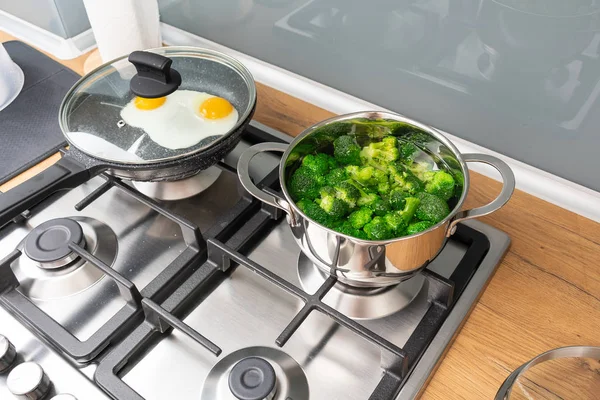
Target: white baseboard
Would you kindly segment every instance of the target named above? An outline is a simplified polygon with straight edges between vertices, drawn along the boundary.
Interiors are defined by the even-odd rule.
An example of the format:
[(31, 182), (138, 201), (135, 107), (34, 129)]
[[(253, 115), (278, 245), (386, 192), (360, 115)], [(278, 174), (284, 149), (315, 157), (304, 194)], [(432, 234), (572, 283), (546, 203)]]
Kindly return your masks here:
[(0, 28), (4, 31), (16, 37), (21, 40), (49, 53), (60, 59), (65, 60), (75, 58), (89, 51), (96, 45), (94, 36), (91, 28), (72, 38), (66, 39), (52, 33), (36, 26), (26, 21), (0, 10)]
[[(355, 97), (268, 63), (161, 22), (161, 29), (164, 43), (171, 45), (186, 45), (210, 48), (230, 55), (238, 59), (248, 67), (257, 81), (272, 87), (337, 114), (368, 110), (386, 110), (385, 108)], [(458, 148), (463, 153), (486, 153), (500, 158), (509, 164), (516, 176), (517, 188), (533, 195), (588, 218), (600, 222), (600, 193), (511, 158), (505, 156), (442, 131)], [(481, 164), (469, 164), (470, 168), (494, 179), (498, 179), (497, 171)]]

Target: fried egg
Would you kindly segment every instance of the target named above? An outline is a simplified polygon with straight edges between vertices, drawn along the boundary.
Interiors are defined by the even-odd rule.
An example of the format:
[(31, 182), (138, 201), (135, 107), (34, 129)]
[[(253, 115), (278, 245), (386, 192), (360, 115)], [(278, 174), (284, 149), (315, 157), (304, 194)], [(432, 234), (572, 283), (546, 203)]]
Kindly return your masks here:
[(124, 122), (131, 126), (143, 129), (153, 141), (163, 147), (174, 150), (191, 147), (197, 144), (207, 137), (224, 135), (234, 127), (238, 120), (238, 113), (228, 100), (202, 92), (187, 90), (178, 90), (168, 96), (154, 99), (135, 97), (123, 108), (120, 115)]

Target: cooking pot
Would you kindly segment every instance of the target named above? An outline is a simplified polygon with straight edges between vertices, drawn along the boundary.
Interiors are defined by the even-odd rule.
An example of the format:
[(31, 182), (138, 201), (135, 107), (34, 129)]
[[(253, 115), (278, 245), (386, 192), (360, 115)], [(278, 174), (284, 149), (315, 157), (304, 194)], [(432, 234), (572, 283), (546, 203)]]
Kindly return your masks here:
[[(119, 178), (145, 182), (177, 181), (194, 175), (214, 165), (237, 145), (246, 126), (250, 121), (256, 107), (256, 87), (251, 74), (240, 62), (226, 55), (212, 50), (175, 46), (135, 52), (102, 65), (80, 79), (65, 96), (59, 112), (59, 124), (70, 146), (58, 162), (33, 178), (0, 196), (0, 226), (58, 189), (75, 187), (99, 172), (107, 172)], [(153, 141), (144, 129), (127, 124), (122, 118), (121, 110), (137, 96), (145, 99), (162, 98), (179, 89), (205, 92), (228, 100), (238, 113), (238, 120), (232, 128), (222, 134), (210, 136), (189, 147), (173, 149), (164, 147)], [(136, 111), (139, 119), (147, 119), (143, 111)], [(180, 114), (175, 114), (173, 121), (178, 121)]]
[[(277, 143), (263, 143), (252, 146), (241, 155), (237, 168), (241, 183), (248, 192), (263, 202), (286, 211), (288, 222), (294, 237), (301, 249), (316, 266), (327, 273), (335, 274), (341, 282), (358, 287), (381, 287), (396, 284), (412, 277), (427, 265), (443, 248), (448, 237), (455, 232), (457, 224), (461, 221), (486, 215), (499, 209), (511, 198), (515, 185), (514, 175), (507, 164), (495, 157), (484, 154), (461, 154), (455, 146), (436, 129), (396, 114), (384, 112), (361, 112), (334, 117), (308, 128), (289, 145)], [(308, 218), (292, 200), (287, 187), (288, 179), (300, 163), (303, 156), (329, 147), (335, 138), (330, 134), (324, 137), (319, 129), (331, 123), (355, 120), (359, 118), (373, 120), (391, 120), (405, 123), (407, 130), (394, 134), (402, 136), (417, 132), (423, 139), (418, 146), (436, 160), (438, 167), (457, 171), (465, 177), (461, 195), (457, 196), (449, 215), (443, 220), (426, 230), (412, 235), (381, 241), (364, 240), (338, 233)], [(461, 210), (470, 186), (469, 172), (466, 162), (481, 162), (491, 165), (500, 172), (503, 180), (503, 187), (496, 199), (484, 206), (468, 210)], [(249, 163), (254, 156), (267, 150), (284, 153), (280, 161), (279, 174), (283, 196), (262, 190), (255, 186), (249, 175)]]

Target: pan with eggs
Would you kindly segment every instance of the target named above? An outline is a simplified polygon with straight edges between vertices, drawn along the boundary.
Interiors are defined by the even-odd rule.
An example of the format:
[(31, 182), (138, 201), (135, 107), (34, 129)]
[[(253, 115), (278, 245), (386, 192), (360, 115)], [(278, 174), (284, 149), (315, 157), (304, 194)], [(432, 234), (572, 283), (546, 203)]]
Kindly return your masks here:
[(238, 112), (232, 104), (226, 99), (203, 92), (188, 90), (178, 90), (167, 96), (153, 99), (136, 97), (129, 102), (122, 110), (120, 115), (124, 122), (130, 126), (142, 129), (149, 136), (152, 141), (165, 148), (173, 150), (189, 148), (196, 145), (205, 139), (226, 134), (235, 127), (239, 117)]

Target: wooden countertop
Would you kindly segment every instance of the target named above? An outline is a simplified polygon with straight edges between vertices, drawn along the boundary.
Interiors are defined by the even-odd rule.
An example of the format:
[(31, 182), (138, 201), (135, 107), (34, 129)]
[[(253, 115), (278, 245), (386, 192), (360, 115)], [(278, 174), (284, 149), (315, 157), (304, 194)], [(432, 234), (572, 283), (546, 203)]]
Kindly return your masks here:
[[(510, 372), (538, 354), (552, 348), (569, 345), (600, 345), (600, 224), (517, 190), (509, 203), (501, 210), (480, 220), (508, 233), (512, 240), (511, 248), (421, 397), (426, 400), (471, 399), (492, 399), (501, 384)], [(331, 117), (332, 113), (258, 83), (258, 104), (254, 119), (271, 127), (294, 136), (313, 123)], [(472, 185), (466, 205), (472, 207), (488, 202), (499, 192), (500, 183), (476, 173), (472, 173)], [(5, 191), (34, 175), (58, 159), (57, 154), (1, 186), (0, 190)], [(71, 60), (59, 61), (81, 74), (86, 56)], [(0, 41), (11, 40), (10, 36), (0, 31)]]

